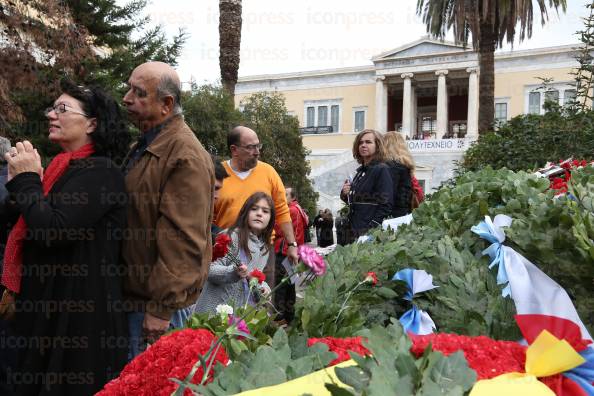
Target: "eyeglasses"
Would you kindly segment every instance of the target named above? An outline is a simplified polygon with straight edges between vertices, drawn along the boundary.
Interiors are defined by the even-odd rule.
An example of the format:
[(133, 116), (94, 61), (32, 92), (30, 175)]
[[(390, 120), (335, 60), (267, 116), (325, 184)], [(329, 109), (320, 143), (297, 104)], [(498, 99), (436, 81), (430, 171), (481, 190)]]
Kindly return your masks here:
[(47, 116), (53, 111), (58, 115), (67, 112), (67, 111), (73, 113), (82, 115), (86, 117), (89, 117), (86, 113), (71, 109), (73, 108), (64, 103), (60, 103), (60, 104), (46, 108), (44, 112), (45, 116)]
[(250, 151), (260, 150), (263, 148), (263, 144), (261, 143), (257, 144), (254, 144), (242, 146), (241, 145), (237, 145), (237, 147), (240, 147)]

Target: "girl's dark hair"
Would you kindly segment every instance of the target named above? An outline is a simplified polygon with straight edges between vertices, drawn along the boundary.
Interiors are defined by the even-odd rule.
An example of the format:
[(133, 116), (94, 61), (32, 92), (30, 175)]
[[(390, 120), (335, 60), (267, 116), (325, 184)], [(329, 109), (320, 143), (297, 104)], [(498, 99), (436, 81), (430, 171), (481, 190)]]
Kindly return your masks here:
[(123, 116), (119, 105), (113, 98), (100, 88), (96, 86), (85, 87), (77, 85), (71, 80), (65, 78), (60, 81), (61, 91), (77, 100), (81, 103), (82, 110), (91, 118), (96, 118), (97, 125), (95, 131), (89, 135), (93, 142), (96, 154), (108, 157), (118, 165), (122, 162), (129, 148), (131, 137), (127, 122)]
[(235, 230), (237, 230), (239, 242), (239, 246), (251, 260), (251, 256), (248, 245), (250, 230), (248, 222), (249, 218), (249, 213), (252, 207), (262, 199), (266, 201), (270, 208), (270, 220), (267, 226), (260, 235), (260, 237), (264, 242), (265, 246), (264, 247), (266, 253), (271, 252), (271, 237), (275, 222), (275, 207), (272, 198), (267, 194), (263, 192), (256, 192), (249, 197), (244, 204), (241, 209), (235, 224), (230, 228), (229, 233)]

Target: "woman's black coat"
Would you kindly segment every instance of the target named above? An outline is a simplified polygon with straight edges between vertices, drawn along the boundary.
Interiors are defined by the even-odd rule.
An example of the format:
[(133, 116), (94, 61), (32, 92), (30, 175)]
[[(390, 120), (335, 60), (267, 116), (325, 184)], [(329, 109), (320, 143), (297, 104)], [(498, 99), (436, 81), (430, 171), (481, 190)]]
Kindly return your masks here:
[(393, 204), (393, 184), (389, 169), (387, 165), (376, 161), (372, 161), (367, 165), (363, 165), (358, 168), (355, 176), (351, 185), (351, 189), (348, 195), (341, 194), (341, 199), (349, 205), (349, 220), (351, 224), (351, 229), (354, 235), (351, 237), (357, 237), (363, 235), (370, 229), (379, 226), (385, 218), (389, 218), (391, 216)]
[(6, 186), (10, 194), (13, 212), (22, 214), (27, 225), (27, 236), (23, 246), (23, 260), (21, 290), (16, 299), (15, 334), (19, 341), (18, 366), (13, 375), (17, 395), (54, 395), (66, 396), (93, 395), (121, 370), (127, 359), (127, 327), (121, 299), (121, 279), (126, 270), (119, 265), (120, 245), (125, 225), (127, 198), (123, 175), (109, 159), (100, 156), (71, 161), (68, 169), (55, 183), (47, 197), (43, 196), (42, 184), (39, 175), (30, 172), (18, 174)]
[(319, 221), (320, 227), (320, 234), (318, 242), (318, 247), (326, 247), (334, 244), (333, 227), (334, 223), (332, 217), (328, 218), (321, 216)]
[(411, 213), (412, 182), (410, 169), (396, 161), (388, 161), (387, 164), (389, 168), (393, 183), (394, 192), (392, 217), (399, 217)]

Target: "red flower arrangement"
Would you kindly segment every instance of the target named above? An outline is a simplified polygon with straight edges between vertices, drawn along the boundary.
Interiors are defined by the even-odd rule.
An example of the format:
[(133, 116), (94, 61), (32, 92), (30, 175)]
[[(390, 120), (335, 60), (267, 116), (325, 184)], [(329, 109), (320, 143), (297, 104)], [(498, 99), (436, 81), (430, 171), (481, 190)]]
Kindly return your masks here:
[(327, 345), (329, 350), (337, 354), (337, 358), (330, 362), (330, 366), (332, 366), (350, 359), (348, 351), (351, 351), (363, 356), (371, 354), (362, 344), (362, 337), (358, 337), (336, 338), (332, 337), (316, 338), (308, 338), (308, 346), (312, 346), (316, 343), (323, 343)]
[[(464, 353), (470, 367), (477, 372), (478, 379), (489, 379), (505, 373), (514, 372), (524, 372), (526, 347), (512, 341), (497, 341), (484, 336), (474, 337), (440, 333), (421, 336), (410, 334), (412, 344), (411, 351), (418, 359), (430, 343), (433, 351), (440, 351), (446, 356), (460, 350)], [(330, 351), (334, 352), (339, 356), (329, 364), (334, 365), (350, 359), (348, 351), (352, 351), (362, 355), (370, 355), (369, 351), (363, 346), (361, 337), (341, 338), (327, 337), (323, 338), (309, 338), (308, 346), (321, 342), (327, 344)]]
[(249, 277), (258, 280), (258, 284), (262, 284), (266, 279), (266, 275), (264, 273), (257, 269), (255, 269), (249, 273)]
[(216, 259), (224, 257), (228, 252), (228, 246), (231, 242), (231, 238), (228, 234), (224, 233), (219, 233), (215, 239), (215, 243), (213, 247), (212, 257), (212, 261), (215, 261)]
[(479, 336), (475, 337), (441, 333), (437, 333), (426, 335), (419, 335), (409, 334), (412, 342), (411, 352), (419, 358), (430, 343), (433, 350), (442, 352), (446, 356), (460, 350), (463, 351), (470, 368), (476, 371), (479, 380), (492, 378), (505, 373), (514, 372), (524, 372), (526, 348), (516, 342), (506, 341), (497, 341), (485, 336)]
[(378, 279), (376, 274), (374, 273), (376, 272), (368, 272), (366, 276), (365, 280), (372, 283), (372, 286), (376, 286), (378, 282)]
[[(585, 160), (569, 160), (560, 160), (558, 165), (563, 171), (556, 172), (551, 176), (549, 177), (550, 181), (550, 189), (555, 191), (559, 194), (565, 194), (568, 190), (567, 184), (571, 178), (571, 170), (587, 166), (588, 162)], [(550, 165), (553, 167), (555, 165)]]
[[(177, 386), (170, 378), (176, 378), (182, 380), (186, 377), (198, 359), (198, 355), (205, 355), (217, 338), (209, 331), (204, 329), (184, 329), (162, 337), (145, 351), (125, 366), (119, 377), (106, 384), (103, 390), (96, 394), (100, 396), (121, 396), (125, 395), (146, 396), (170, 396)], [(215, 361), (226, 365), (229, 359), (222, 346), (214, 357)], [(192, 383), (199, 383), (203, 374), (203, 370), (201, 366), (195, 374)], [(184, 396), (191, 396), (191, 390), (185, 389)], [(208, 381), (212, 381), (212, 371), (210, 377)]]

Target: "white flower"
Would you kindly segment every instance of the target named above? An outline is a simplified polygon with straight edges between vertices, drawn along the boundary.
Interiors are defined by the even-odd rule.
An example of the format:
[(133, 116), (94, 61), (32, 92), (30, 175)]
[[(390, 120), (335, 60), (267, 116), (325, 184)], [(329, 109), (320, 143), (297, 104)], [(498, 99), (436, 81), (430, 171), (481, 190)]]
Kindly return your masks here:
[(218, 304), (216, 308), (216, 312), (219, 314), (223, 314), (232, 315), (233, 313), (233, 308), (230, 306), (226, 304)]

